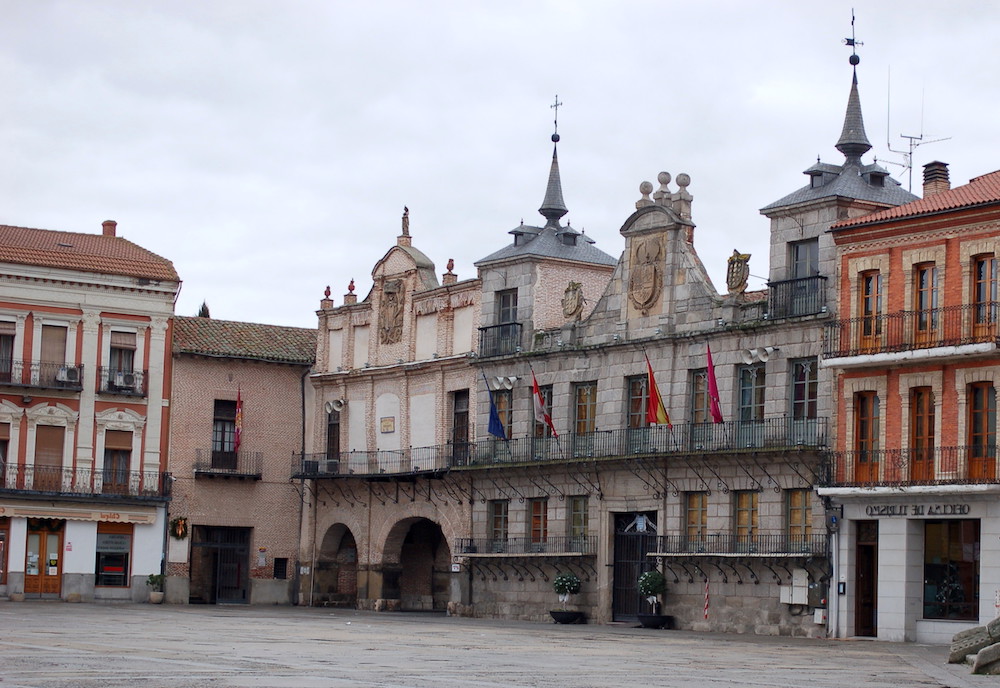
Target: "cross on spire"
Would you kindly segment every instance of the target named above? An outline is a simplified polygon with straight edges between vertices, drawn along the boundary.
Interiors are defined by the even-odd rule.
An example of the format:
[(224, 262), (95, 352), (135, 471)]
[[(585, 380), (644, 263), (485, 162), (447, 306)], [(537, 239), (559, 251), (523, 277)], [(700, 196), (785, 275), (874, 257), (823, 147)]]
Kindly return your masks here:
[(852, 33), (851, 37), (843, 39), (844, 44), (852, 48), (852, 54), (849, 60), (852, 65), (856, 67), (860, 61), (860, 57), (856, 54), (856, 48), (863, 45), (863, 42), (856, 39), (855, 30), (855, 16), (852, 8), (852, 16), (851, 23)]
[(563, 105), (558, 99), (558, 95), (555, 96), (554, 104), (550, 106), (550, 109), (554, 109), (555, 113), (554, 118), (554, 135), (557, 135), (558, 123), (558, 108)]

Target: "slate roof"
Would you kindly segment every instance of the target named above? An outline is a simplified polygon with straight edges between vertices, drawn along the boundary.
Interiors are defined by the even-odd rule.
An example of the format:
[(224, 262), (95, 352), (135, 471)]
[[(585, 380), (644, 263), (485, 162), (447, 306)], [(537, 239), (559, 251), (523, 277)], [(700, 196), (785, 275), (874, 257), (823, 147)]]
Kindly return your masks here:
[(859, 226), (938, 213), (950, 210), (1000, 203), (1000, 170), (971, 179), (968, 184), (950, 189), (900, 206), (879, 211), (871, 214), (834, 223), (830, 229)]
[(270, 362), (311, 365), (315, 360), (317, 331), (312, 329), (220, 320), (209, 318), (176, 316), (174, 320), (173, 333), (173, 349), (175, 353), (185, 353), (225, 358), (246, 359)]
[[(559, 228), (548, 226), (541, 228), (522, 225), (512, 230), (511, 234), (522, 234), (517, 241), (475, 262), (477, 267), (487, 263), (517, 257), (532, 257), (560, 259), (592, 264), (613, 266), (618, 264), (618, 260), (594, 246), (592, 239), (567, 227)], [(566, 245), (559, 237), (560, 233), (577, 234), (576, 245)]]
[(861, 176), (862, 168), (854, 165), (844, 165), (836, 178), (819, 187), (813, 187), (809, 184), (790, 194), (762, 208), (761, 212), (830, 197), (843, 197), (892, 205), (900, 205), (919, 198), (901, 187), (900, 183), (890, 177), (885, 177), (884, 186), (880, 187), (871, 185)]
[(68, 232), (0, 225), (0, 262), (48, 267), (113, 275), (120, 275), (153, 280), (180, 281), (172, 262), (121, 237), (106, 235)]

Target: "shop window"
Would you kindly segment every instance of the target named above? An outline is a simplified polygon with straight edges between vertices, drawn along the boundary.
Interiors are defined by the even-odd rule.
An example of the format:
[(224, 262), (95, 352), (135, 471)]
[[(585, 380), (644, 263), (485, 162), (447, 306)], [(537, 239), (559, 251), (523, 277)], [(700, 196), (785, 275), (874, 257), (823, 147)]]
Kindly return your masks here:
[(930, 520), (924, 522), (924, 619), (949, 619), (975, 621), (979, 618), (980, 521), (976, 519), (957, 520)]
[(130, 559), (133, 528), (132, 524), (99, 523), (97, 532), (95, 573), (96, 577), (95, 585), (103, 587), (128, 587), (130, 583)]

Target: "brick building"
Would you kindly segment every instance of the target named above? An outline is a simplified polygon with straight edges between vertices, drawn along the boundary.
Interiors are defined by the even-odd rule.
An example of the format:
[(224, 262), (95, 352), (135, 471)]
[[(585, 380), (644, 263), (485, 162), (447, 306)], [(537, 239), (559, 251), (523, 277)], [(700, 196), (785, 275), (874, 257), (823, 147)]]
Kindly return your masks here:
[(1000, 531), (998, 504), (996, 389), (1000, 381), (997, 250), (1000, 245), (1000, 171), (984, 175), (952, 190), (946, 165), (936, 162), (925, 166), (924, 197), (899, 207), (835, 223), (831, 229), (836, 246), (840, 319), (830, 324), (824, 347), (824, 365), (836, 373), (838, 440), (820, 494), (838, 504), (844, 518), (836, 539), (839, 558), (834, 576), (841, 587), (836, 633), (923, 642), (947, 642), (955, 632), (993, 620), (1000, 581), (1000, 557), (990, 543)]
[(105, 221), (101, 235), (0, 226), (0, 592), (14, 598), (52, 598), (73, 601), (146, 599), (146, 576), (160, 572), (169, 493), (167, 439), (170, 417), (170, 319), (180, 282), (171, 262), (118, 236), (115, 221)]
[(304, 437), (310, 431), (304, 411), (313, 405), (313, 389), (307, 379), (316, 351), (316, 330), (217, 320), (205, 317), (177, 317), (174, 321), (171, 468), (174, 480), (170, 514), (170, 536), (167, 542), (167, 602), (234, 602), (264, 604), (294, 603), (301, 509), (300, 485), (288, 481), (293, 453), (302, 451)]

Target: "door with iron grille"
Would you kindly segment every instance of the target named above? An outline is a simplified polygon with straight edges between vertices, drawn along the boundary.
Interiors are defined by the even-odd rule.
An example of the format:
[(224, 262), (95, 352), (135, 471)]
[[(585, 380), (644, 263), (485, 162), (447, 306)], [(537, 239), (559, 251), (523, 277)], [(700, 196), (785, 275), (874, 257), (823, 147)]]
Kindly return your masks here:
[(224, 603), (249, 603), (249, 570), (250, 528), (195, 526), (192, 543), (191, 579), (190, 590), (191, 601), (213, 604)]
[(614, 548), (612, 618), (616, 621), (629, 621), (637, 619), (637, 615), (645, 602), (637, 590), (637, 580), (642, 573), (655, 567), (647, 557), (647, 553), (656, 551), (656, 512), (628, 512), (614, 514)]

